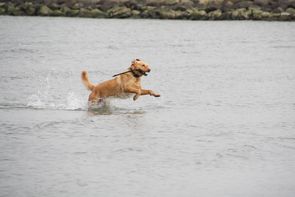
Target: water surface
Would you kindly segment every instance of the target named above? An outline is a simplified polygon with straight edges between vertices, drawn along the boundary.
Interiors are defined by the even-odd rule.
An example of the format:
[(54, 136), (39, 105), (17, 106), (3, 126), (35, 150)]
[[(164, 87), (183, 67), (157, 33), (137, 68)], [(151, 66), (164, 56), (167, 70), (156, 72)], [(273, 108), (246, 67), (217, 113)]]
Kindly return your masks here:
[[(295, 23), (289, 22), (214, 21), (122, 20), (67, 18), (14, 17), (0, 16), (0, 196), (90, 196), (119, 197), (182, 196), (190, 197), (199, 196), (293, 196), (295, 192), (295, 101), (295, 69), (294, 65), (295, 43)], [(141, 58), (150, 64), (152, 71), (148, 76), (143, 78), (143, 87), (152, 89), (161, 94), (160, 98), (145, 96), (136, 100), (112, 100), (110, 106), (98, 111), (89, 111), (87, 105), (88, 92), (80, 82), (80, 70), (88, 70), (91, 81), (98, 82), (109, 79), (115, 74), (126, 70), (133, 58)]]

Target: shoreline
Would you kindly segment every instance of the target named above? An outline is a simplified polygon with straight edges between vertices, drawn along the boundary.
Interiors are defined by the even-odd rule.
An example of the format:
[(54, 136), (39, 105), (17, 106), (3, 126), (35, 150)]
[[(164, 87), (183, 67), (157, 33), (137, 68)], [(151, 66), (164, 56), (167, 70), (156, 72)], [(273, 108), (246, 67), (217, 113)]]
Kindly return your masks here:
[(0, 15), (23, 16), (41, 16), (64, 17), (100, 18), (123, 18), (146, 19), (164, 19), (187, 20), (252, 20), (275, 21), (295, 21), (295, 0), (278, 0), (276, 4), (271, 4), (272, 0), (255, 0), (251, 1), (231, 0), (199, 0), (195, 1), (185, 0), (141, 0), (137, 1), (131, 0), (75, 0), (65, 1), (61, 0), (29, 1), (4, 1), (0, 0)]

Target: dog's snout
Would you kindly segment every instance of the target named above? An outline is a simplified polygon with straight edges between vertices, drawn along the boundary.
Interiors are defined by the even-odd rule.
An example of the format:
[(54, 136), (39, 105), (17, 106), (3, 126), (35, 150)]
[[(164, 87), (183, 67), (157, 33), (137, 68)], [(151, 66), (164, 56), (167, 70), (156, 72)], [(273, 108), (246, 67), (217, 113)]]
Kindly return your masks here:
[(147, 72), (150, 72), (151, 70), (152, 69), (148, 68)]

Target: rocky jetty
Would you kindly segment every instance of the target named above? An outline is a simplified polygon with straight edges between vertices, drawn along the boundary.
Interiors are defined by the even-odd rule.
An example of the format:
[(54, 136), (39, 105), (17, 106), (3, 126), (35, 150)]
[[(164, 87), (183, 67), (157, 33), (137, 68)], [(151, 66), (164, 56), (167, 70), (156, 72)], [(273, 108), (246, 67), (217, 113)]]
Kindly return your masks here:
[(0, 15), (27, 16), (59, 16), (78, 17), (101, 18), (141, 18), (164, 19), (208, 20), (266, 20), (289, 21), (295, 20), (295, 0), (37, 0), (33, 1), (27, 0), (11, 0), (13, 1), (0, 0)]

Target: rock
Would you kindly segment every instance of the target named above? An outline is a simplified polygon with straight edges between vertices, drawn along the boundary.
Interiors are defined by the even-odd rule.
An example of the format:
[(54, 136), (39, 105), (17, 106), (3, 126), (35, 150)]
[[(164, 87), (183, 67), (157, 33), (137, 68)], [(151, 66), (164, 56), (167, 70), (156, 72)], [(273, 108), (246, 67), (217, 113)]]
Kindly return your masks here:
[(107, 13), (109, 17), (120, 18), (127, 18), (131, 16), (132, 15), (131, 10), (130, 8), (124, 7), (115, 7), (111, 8), (111, 9), (107, 11)]
[(268, 5), (269, 1), (270, 0), (254, 0), (254, 4), (255, 4), (259, 6), (264, 6)]
[(284, 11), (285, 10), (280, 7), (276, 8), (272, 11), (275, 13), (279, 13), (284, 12)]
[(50, 4), (49, 3), (48, 7), (53, 10), (61, 9), (62, 7), (66, 7), (68, 6), (57, 4), (59, 3), (54, 2)]
[[(167, 5), (165, 6), (172, 7), (177, 7), (177, 9), (187, 8), (191, 8), (195, 6), (196, 2), (196, 0), (178, 0), (178, 3), (174, 4)], [(180, 10), (183, 11), (185, 10)]]
[(200, 5), (204, 5), (207, 6), (211, 4), (220, 5), (225, 1), (223, 0), (198, 0), (198, 2)]
[(259, 8), (250, 8), (250, 11), (252, 16), (254, 20), (261, 20), (262, 19), (262, 15), (263, 11)]
[(188, 10), (189, 8), (193, 8), (193, 4), (175, 4), (177, 5), (170, 6), (168, 7), (176, 11), (180, 11), (184, 12)]
[(219, 18), (222, 20), (231, 20), (231, 12), (229, 11), (222, 11), (222, 16)]
[(91, 11), (90, 10), (85, 8), (81, 8), (79, 12), (79, 16), (82, 17), (92, 17)]
[(242, 2), (238, 2), (234, 4), (234, 8), (238, 9), (241, 8), (248, 8), (252, 6), (253, 5), (253, 1), (240, 1)]
[[(66, 16), (72, 16), (68, 13), (72, 10), (71, 9), (65, 6), (61, 8), (61, 12)], [(79, 14), (79, 9), (78, 12)]]
[(209, 4), (209, 0), (198, 0), (198, 3), (201, 5), (207, 6)]
[(142, 8), (142, 12), (140, 13), (140, 17), (143, 18), (156, 18), (155, 15), (155, 7), (149, 6), (143, 6)]
[(280, 20), (281, 16), (281, 14), (279, 13), (272, 13), (270, 19), (273, 20)]
[(155, 7), (164, 6), (168, 6), (175, 5), (181, 3), (181, 0), (146, 0), (146, 5), (149, 6), (157, 6)]
[(274, 18), (274, 13), (269, 13), (271, 12), (264, 11), (260, 9), (255, 9), (251, 8), (250, 12), (251, 10), (253, 20), (272, 20), (270, 19)]
[(140, 16), (141, 12), (137, 10), (132, 10), (131, 13), (131, 17), (134, 18), (140, 18)]
[(231, 19), (236, 20), (241, 20), (242, 18), (241, 19), (240, 12), (237, 10), (233, 10), (231, 13)]
[(255, 20), (271, 20), (269, 19), (273, 18), (273, 13), (272, 13), (265, 11), (264, 11), (260, 9), (255, 9), (251, 8), (253, 9), (249, 10), (252, 16), (252, 19)]
[(74, 5), (70, 8), (74, 9), (78, 9), (77, 10), (81, 8), (83, 8), (83, 4), (81, 3), (77, 3), (73, 4)]
[(5, 8), (0, 7), (0, 15), (5, 15), (6, 13), (6, 12)]
[(271, 18), (271, 13), (269, 12), (263, 11), (261, 15), (262, 19), (270, 20), (269, 19)]
[(242, 20), (248, 20), (252, 19), (257, 20), (295, 20), (295, 0), (43, 0), (32, 1), (30, 0), (16, 0), (8, 1), (0, 0), (0, 14), (19, 15), (63, 16), (76, 16), (98, 18), (110, 17), (111, 18), (126, 18), (130, 17), (135, 18), (149, 18), (170, 19), (215, 20), (229, 20), (233, 19)]
[(209, 1), (209, 3), (206, 7), (205, 9), (207, 13), (214, 11), (218, 9), (221, 9), (223, 6), (223, 1), (215, 0), (213, 1)]
[(7, 14), (17, 16), (22, 15), (22, 13), (20, 9), (20, 7), (18, 7), (11, 3), (8, 3), (7, 8)]
[(222, 4), (220, 9), (224, 12), (228, 11), (232, 9), (234, 5), (232, 1), (226, 0), (228, 1), (224, 1)]
[(177, 11), (167, 8), (161, 8), (156, 11), (160, 19), (181, 19), (182, 17), (182, 13), (181, 11)]
[(218, 9), (223, 9), (224, 5), (224, 0), (199, 0), (197, 6), (198, 9), (203, 9), (208, 13), (214, 11)]
[(74, 17), (79, 15), (80, 10), (75, 9), (71, 9), (67, 7), (63, 7), (61, 10), (61, 11), (63, 14), (63, 15), (67, 16)]
[(71, 8), (68, 12), (68, 16), (74, 17), (79, 15), (80, 14), (80, 10), (72, 9)]
[(42, 16), (50, 16), (52, 14), (52, 10), (48, 7), (46, 5), (42, 5), (39, 9), (39, 14)]
[(279, 15), (281, 15), (280, 18), (282, 20), (291, 20), (291, 18), (292, 18), (290, 13), (286, 12), (283, 12)]
[(295, 1), (293, 0), (278, 0), (278, 2), (281, 8), (282, 7), (284, 9), (288, 8), (290, 6), (291, 7), (295, 6)]
[(246, 20), (250, 19), (251, 13), (251, 11), (250, 11), (245, 8), (241, 8), (239, 9), (233, 10), (231, 14), (231, 18), (234, 20)]
[(275, 8), (279, 6), (279, 3), (278, 5), (277, 0), (254, 0), (254, 4), (261, 7), (261, 9), (265, 11), (270, 12)]
[(65, 15), (61, 10), (57, 9), (55, 10), (53, 10), (51, 14), (51, 16), (65, 16)]
[(0, 8), (5, 8), (6, 7), (6, 3), (4, 2), (0, 2)]
[(7, 12), (9, 15), (13, 15), (13, 13), (15, 10), (16, 9), (14, 4), (10, 3), (8, 3), (7, 8)]
[(295, 15), (295, 9), (293, 8), (288, 8), (287, 7), (286, 12), (292, 15)]
[(122, 4), (121, 6), (124, 6), (131, 9), (133, 11), (142, 11), (142, 8), (144, 5), (143, 1), (131, 0), (129, 0), (129, 1)]
[(105, 13), (100, 10), (96, 8), (97, 9), (93, 9), (89, 12), (91, 13), (91, 17), (96, 18), (104, 18), (106, 16)]
[(280, 7), (280, 5), (278, 1), (276, 0), (270, 0), (268, 6), (270, 9), (271, 10), (273, 11), (275, 9), (279, 7)]
[(174, 18), (170, 18), (173, 19), (187, 19), (188, 17), (188, 16), (187, 12), (179, 11), (174, 11)]
[(209, 13), (208, 14), (209, 19), (212, 20), (220, 20), (222, 15), (222, 11), (219, 9), (214, 11), (213, 11)]
[(28, 15), (30, 16), (35, 15), (36, 11), (35, 5), (31, 2), (25, 2), (22, 6), (22, 10)]
[(4, 2), (0, 2), (0, 15), (5, 15), (6, 13), (6, 9), (5, 8), (6, 4)]
[[(61, 2), (58, 4), (64, 4), (68, 7), (71, 8), (78, 2), (82, 2), (84, 3), (85, 1), (85, 5), (87, 3), (92, 6), (96, 3), (94, 2), (99, 2), (99, 0), (89, 0), (91, 1), (87, 0), (61, 0), (63, 1), (57, 0)], [(55, 0), (49, 0), (52, 1), (57, 1)]]
[(178, 3), (177, 4), (179, 5), (192, 6), (194, 5), (194, 0), (178, 0)]
[(190, 12), (190, 16), (189, 18), (193, 20), (201, 20), (208, 19), (208, 18), (207, 14), (205, 10), (199, 10), (194, 8), (194, 10), (193, 8)]

